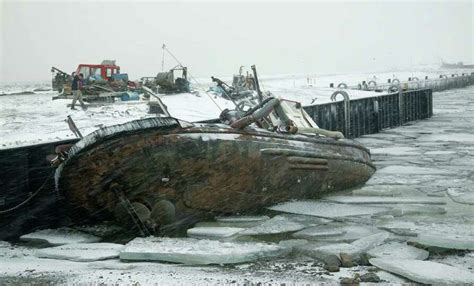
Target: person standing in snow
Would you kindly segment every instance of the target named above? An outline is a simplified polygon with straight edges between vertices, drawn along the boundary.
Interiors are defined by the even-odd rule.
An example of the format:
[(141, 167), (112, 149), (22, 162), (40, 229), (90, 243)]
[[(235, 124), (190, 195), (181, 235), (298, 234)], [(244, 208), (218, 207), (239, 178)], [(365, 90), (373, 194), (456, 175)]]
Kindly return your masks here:
[(73, 100), (71, 105), (71, 109), (75, 111), (75, 104), (77, 100), (79, 101), (83, 110), (86, 110), (86, 107), (83, 101), (81, 89), (83, 84), (83, 75), (82, 73), (74, 76), (71, 87), (73, 96)]

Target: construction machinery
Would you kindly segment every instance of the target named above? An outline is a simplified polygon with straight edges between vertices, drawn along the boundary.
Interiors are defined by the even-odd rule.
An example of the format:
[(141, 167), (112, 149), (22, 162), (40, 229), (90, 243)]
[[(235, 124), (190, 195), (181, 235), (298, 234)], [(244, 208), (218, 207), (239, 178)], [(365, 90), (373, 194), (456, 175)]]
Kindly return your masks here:
[[(171, 94), (190, 92), (190, 84), (188, 80), (188, 76), (187, 67), (179, 65), (166, 72), (159, 72), (155, 79), (156, 84), (158, 87), (158, 93)], [(175, 79), (174, 71), (182, 71), (182, 76)]]
[(120, 66), (116, 65), (115, 60), (104, 60), (99, 64), (79, 64), (75, 71), (71, 75), (53, 66), (51, 70), (53, 74), (52, 86), (54, 90), (60, 94), (52, 98), (54, 99), (67, 99), (72, 97), (71, 85), (74, 75), (83, 74), (83, 79), (82, 92), (85, 101), (97, 101), (114, 102), (115, 97), (119, 97), (123, 100), (129, 100), (130, 96), (124, 93), (137, 90), (134, 82), (129, 81), (128, 74), (120, 72)]
[[(83, 74), (84, 80), (84, 86), (95, 84), (104, 87), (102, 90), (113, 91), (117, 89), (113, 85), (120, 86), (124, 84), (119, 83), (113, 84), (111, 83), (116, 81), (125, 83), (125, 88), (128, 83), (128, 75), (120, 73), (120, 67), (116, 65), (114, 60), (104, 60), (99, 64), (79, 64), (75, 71), (71, 75), (55, 67), (50, 68), (53, 75), (52, 86), (54, 90), (67, 95), (71, 94), (70, 87), (73, 78), (73, 74), (80, 75), (78, 74)], [(85, 94), (93, 94), (98, 93), (87, 89), (82, 92)]]

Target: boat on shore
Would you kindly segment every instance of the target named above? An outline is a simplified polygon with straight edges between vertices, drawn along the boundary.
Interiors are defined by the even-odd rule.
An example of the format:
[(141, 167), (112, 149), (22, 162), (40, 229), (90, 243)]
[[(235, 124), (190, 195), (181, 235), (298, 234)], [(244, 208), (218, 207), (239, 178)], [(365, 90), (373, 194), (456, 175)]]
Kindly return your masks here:
[(57, 169), (55, 178), (57, 191), (65, 197), (70, 207), (71, 218), (77, 222), (90, 218), (95, 220), (112, 219), (137, 226), (143, 234), (154, 233), (163, 226), (202, 219), (207, 216), (255, 213), (267, 206), (289, 200), (317, 198), (326, 193), (354, 187), (367, 181), (375, 171), (368, 150), (356, 141), (344, 138), (341, 133), (319, 129), (298, 103), (259, 94), (261, 103), (248, 110), (224, 110), (219, 121), (212, 123), (191, 123), (172, 118), (163, 106), (166, 116), (138, 120), (119, 125), (102, 128), (88, 135), (71, 147), (67, 156)]

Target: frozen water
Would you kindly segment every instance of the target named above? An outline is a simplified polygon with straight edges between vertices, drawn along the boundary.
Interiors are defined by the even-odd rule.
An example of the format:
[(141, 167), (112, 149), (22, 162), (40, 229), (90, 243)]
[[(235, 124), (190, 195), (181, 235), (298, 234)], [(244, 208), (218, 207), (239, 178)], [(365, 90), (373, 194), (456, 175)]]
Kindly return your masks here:
[(398, 235), (409, 236), (416, 236), (418, 232), (416, 230), (416, 225), (412, 222), (396, 221), (392, 221), (382, 224), (378, 225), (377, 227), (381, 229), (386, 230)]
[(255, 222), (263, 222), (271, 218), (267, 216), (225, 216), (227, 217), (222, 216), (220, 217), (215, 217), (216, 221), (220, 222), (231, 223), (236, 223)]
[(419, 149), (418, 148), (410, 147), (386, 147), (384, 148), (376, 148), (370, 149), (371, 154), (376, 155), (386, 155), (399, 156), (418, 155), (417, 151), (419, 151)]
[(308, 244), (308, 241), (304, 239), (290, 239), (288, 240), (283, 240), (278, 243), (278, 245), (283, 247), (286, 248), (291, 249), (302, 246)]
[(436, 141), (449, 142), (470, 143), (474, 143), (474, 134), (468, 133), (450, 133), (448, 134), (433, 134), (421, 136), (418, 140), (423, 141)]
[(269, 220), (268, 220), (261, 224), (257, 226), (244, 230), (239, 233), (242, 235), (256, 235), (277, 234), (297, 231), (305, 228), (305, 225), (291, 220), (284, 216), (278, 215)]
[(244, 230), (244, 228), (222, 227), (195, 227), (187, 230), (187, 235), (190, 237), (199, 238), (218, 239), (227, 238), (231, 237)]
[(409, 166), (390, 166), (377, 170), (378, 174), (398, 174), (411, 175), (415, 174), (420, 175), (447, 175), (452, 174), (454, 173), (438, 168), (429, 168), (425, 167)]
[(353, 205), (342, 205), (337, 203), (316, 201), (296, 201), (284, 203), (270, 207), (268, 209), (276, 211), (299, 214), (308, 215), (319, 217), (328, 218), (338, 218), (350, 216), (357, 216), (377, 214), (383, 213), (388, 211), (391, 209), (384, 207), (363, 206)]
[(339, 236), (344, 234), (347, 232), (341, 227), (340, 227), (333, 225), (320, 225), (314, 227), (308, 228), (297, 232), (292, 235), (294, 236), (292, 237), (305, 239), (312, 240), (324, 237), (330, 237)]
[(447, 249), (474, 250), (474, 235), (465, 235), (450, 233), (422, 232), (417, 237), (410, 240), (416, 243), (429, 248)]
[(432, 205), (414, 204), (409, 204), (405, 205), (401, 204), (396, 204), (390, 213), (395, 216), (417, 215), (420, 214), (443, 214), (447, 213), (447, 209), (444, 207)]
[(363, 196), (357, 197), (359, 196), (330, 196), (328, 197), (324, 197), (323, 199), (334, 202), (345, 204), (446, 204), (446, 202), (442, 199), (427, 197), (428, 198), (418, 197), (389, 197)]
[(371, 264), (386, 271), (394, 273), (419, 283), (439, 285), (472, 285), (474, 282), (474, 273), (450, 266), (434, 262), (408, 259), (395, 259), (391, 257), (389, 258), (373, 258), (369, 260)]
[(26, 241), (48, 243), (52, 245), (58, 245), (80, 243), (89, 243), (98, 242), (101, 238), (72, 229), (66, 228), (59, 228), (57, 229), (47, 229), (41, 230), (21, 236), (19, 240)]
[(474, 205), (474, 187), (469, 187), (471, 188), (448, 188), (447, 192), (449, 196), (453, 201), (458, 203), (465, 204)]
[[(353, 190), (352, 193), (355, 196), (397, 196), (401, 195), (400, 189), (402, 189), (406, 188), (405, 186), (383, 185), (378, 185), (376, 186), (365, 186), (359, 189)], [(409, 189), (412, 190), (412, 188)]]
[[(329, 223), (331, 224), (312, 227), (298, 232), (293, 235), (295, 237), (302, 238), (310, 240), (314, 240), (328, 242), (351, 242), (374, 234), (383, 232), (383, 231), (371, 226), (363, 225), (347, 225), (339, 223)], [(332, 231), (335, 235), (329, 235)]]
[(382, 258), (407, 259), (424, 260), (428, 258), (430, 252), (411, 246), (407, 245), (406, 243), (394, 242), (389, 242), (391, 243), (384, 244), (376, 247), (368, 251), (367, 254), (369, 257)]
[(454, 151), (430, 151), (423, 153), (426, 155), (449, 155), (456, 154), (456, 152)]
[(44, 258), (59, 259), (77, 261), (81, 262), (85, 262), (118, 258), (120, 252), (124, 246), (120, 244), (106, 243), (80, 243), (76, 244), (70, 244), (62, 245), (54, 247), (45, 248), (37, 250), (36, 255), (37, 257)]
[(148, 237), (146, 238), (136, 238), (127, 244), (120, 254), (120, 260), (137, 260), (142, 261), (146, 260), (157, 261), (164, 261), (188, 264), (231, 264), (252, 261), (260, 258), (273, 257), (287, 253), (290, 249), (273, 244), (261, 243), (252, 243), (222, 242), (214, 240), (200, 240), (189, 238), (164, 238)]
[(351, 255), (355, 260), (362, 254), (371, 249), (379, 245), (388, 238), (388, 233), (378, 233), (365, 237), (361, 238), (349, 244), (349, 243), (315, 244), (309, 244), (298, 247), (299, 252), (311, 257), (324, 261), (325, 258), (329, 256), (335, 256), (339, 257), (340, 253), (345, 253)]
[(215, 218), (217, 223), (216, 225), (222, 226), (233, 227), (242, 228), (246, 228), (256, 226), (261, 224), (266, 221), (270, 219), (270, 217), (266, 216), (228, 216), (226, 217), (217, 217)]
[(365, 237), (361, 238), (351, 243), (351, 245), (361, 250), (362, 251), (366, 251), (378, 245), (382, 244), (385, 240), (389, 238), (389, 234), (385, 232), (380, 232), (382, 233), (378, 233)]

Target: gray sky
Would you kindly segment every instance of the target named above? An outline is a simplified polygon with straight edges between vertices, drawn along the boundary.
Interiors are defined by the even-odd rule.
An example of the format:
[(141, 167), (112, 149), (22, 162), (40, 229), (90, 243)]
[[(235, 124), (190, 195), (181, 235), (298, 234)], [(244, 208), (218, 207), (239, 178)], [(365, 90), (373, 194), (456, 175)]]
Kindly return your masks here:
[[(185, 64), (195, 76), (221, 75), (230, 76), (238, 71), (238, 66), (256, 64), (261, 74), (314, 73), (322, 74), (364, 70), (379, 70), (423, 64), (438, 63), (442, 59), (448, 62), (473, 62), (474, 57), (473, 16), (473, 1), (353, 2), (264, 2), (260, 3), (244, 2), (236, 3), (186, 2), (114, 2), (84, 1), (78, 2), (16, 1), (0, 0), (1, 25), (0, 52), (0, 81), (51, 80), (50, 67), (55, 66), (69, 72), (73, 71), (79, 63), (98, 63), (103, 59), (115, 59), (124, 72), (128, 72), (131, 78), (154, 75), (161, 70), (162, 44), (166, 43), (170, 50)], [(175, 63), (169, 56), (165, 58), (165, 69), (171, 68)]]

